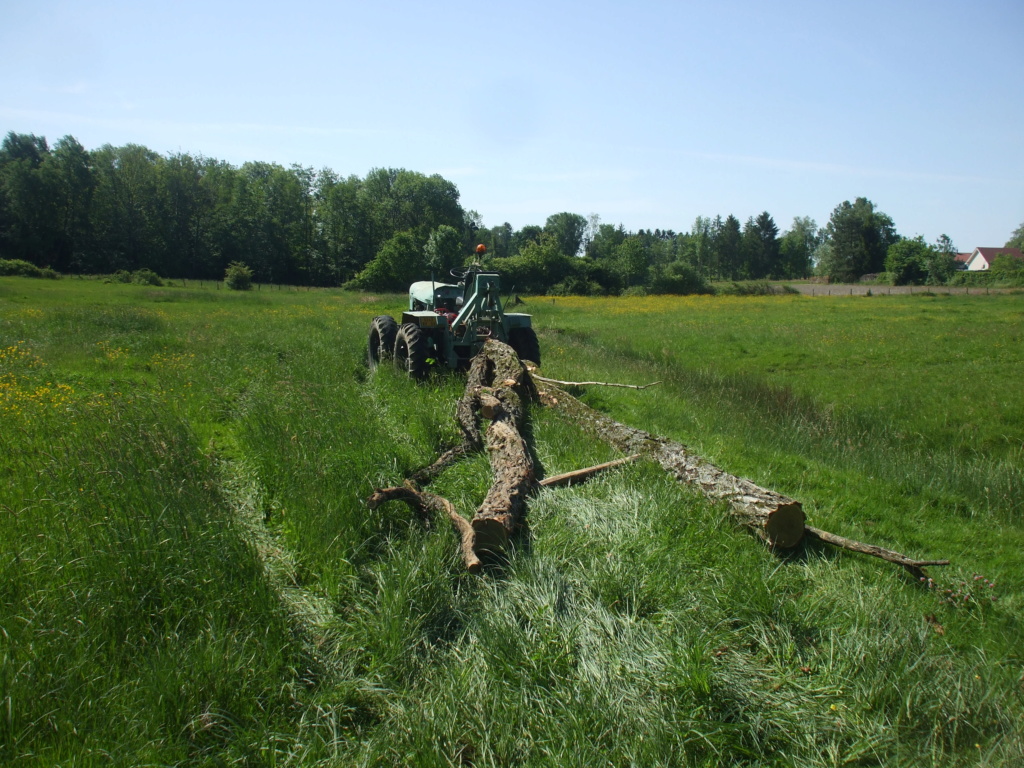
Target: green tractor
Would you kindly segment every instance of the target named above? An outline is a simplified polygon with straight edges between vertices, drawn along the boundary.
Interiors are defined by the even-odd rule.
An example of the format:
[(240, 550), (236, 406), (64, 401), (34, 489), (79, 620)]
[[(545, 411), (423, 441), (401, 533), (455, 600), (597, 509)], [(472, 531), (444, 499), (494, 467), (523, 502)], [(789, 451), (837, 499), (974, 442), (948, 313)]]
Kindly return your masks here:
[(375, 317), (371, 323), (368, 342), (369, 367), (374, 368), (383, 360), (391, 356), (397, 369), (406, 371), (413, 378), (425, 377), (433, 363), (453, 369), (465, 369), (488, 338), (495, 338), (510, 345), (522, 359), (540, 364), (539, 344), (528, 314), (504, 312), (500, 295), (500, 278), (497, 273), (474, 266), (462, 272), (452, 271), (452, 275), (460, 281), (456, 284), (422, 281), (411, 284), (409, 292), (409, 310), (402, 313), (401, 326), (389, 315)]

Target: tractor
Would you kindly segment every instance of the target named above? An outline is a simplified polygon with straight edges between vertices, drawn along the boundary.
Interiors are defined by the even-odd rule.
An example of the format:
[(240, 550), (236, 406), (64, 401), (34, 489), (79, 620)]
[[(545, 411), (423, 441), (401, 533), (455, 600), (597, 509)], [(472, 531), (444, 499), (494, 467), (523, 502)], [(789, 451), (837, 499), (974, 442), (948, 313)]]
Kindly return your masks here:
[[(475, 265), (463, 271), (452, 270), (451, 275), (459, 280), (458, 284), (423, 281), (414, 282), (409, 288), (409, 309), (402, 313), (400, 326), (391, 315), (376, 316), (371, 323), (368, 342), (369, 367), (374, 368), (385, 358), (393, 358), (396, 368), (415, 378), (425, 378), (432, 365), (442, 365), (454, 370), (465, 369), (487, 339), (494, 338), (509, 344), (521, 358), (540, 364), (539, 344), (528, 314), (504, 312), (500, 295), (500, 278), (498, 274)], [(477, 248), (477, 253), (483, 253), (482, 246)]]

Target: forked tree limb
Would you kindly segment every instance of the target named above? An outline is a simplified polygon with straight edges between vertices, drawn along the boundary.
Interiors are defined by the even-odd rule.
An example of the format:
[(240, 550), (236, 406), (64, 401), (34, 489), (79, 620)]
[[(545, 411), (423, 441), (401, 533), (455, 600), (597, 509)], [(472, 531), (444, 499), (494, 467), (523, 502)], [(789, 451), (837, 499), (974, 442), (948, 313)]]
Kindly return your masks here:
[(636, 385), (620, 383), (592, 381), (574, 382), (576, 381), (565, 381), (541, 376), (531, 371), (532, 378), (536, 381), (563, 386), (572, 386), (576, 387), (593, 386), (599, 386), (625, 388), (639, 390), (643, 390), (662, 383), (660, 380), (643, 385)]
[(411, 483), (407, 482), (406, 485), (375, 490), (368, 501), (369, 508), (374, 509), (387, 501), (397, 500), (405, 502), (415, 511), (423, 517), (427, 517), (428, 513), (442, 513), (447, 516), (460, 540), (460, 553), (469, 573), (478, 573), (483, 565), (475, 551), (475, 533), (469, 521), (457, 512), (453, 504), (443, 497), (418, 489)]
[[(462, 434), (461, 442), (445, 452), (432, 464), (413, 473), (409, 479), (420, 486), (429, 483), (448, 467), (456, 463), (464, 457), (482, 450), (483, 444), (477, 411), (479, 405), (478, 382), (472, 385), (468, 384), (456, 407), (456, 418)], [(474, 375), (471, 369), (470, 377)]]
[(543, 487), (559, 487), (572, 485), (583, 481), (600, 472), (626, 464), (634, 462), (640, 458), (640, 454), (633, 455), (581, 469), (553, 476), (540, 481), (539, 485)]

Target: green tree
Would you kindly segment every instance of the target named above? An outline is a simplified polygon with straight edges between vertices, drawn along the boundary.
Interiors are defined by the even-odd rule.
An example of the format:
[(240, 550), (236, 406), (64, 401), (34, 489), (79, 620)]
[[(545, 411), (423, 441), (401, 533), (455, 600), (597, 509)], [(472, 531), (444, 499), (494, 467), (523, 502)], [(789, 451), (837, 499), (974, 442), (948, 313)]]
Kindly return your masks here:
[(252, 270), (244, 263), (235, 261), (230, 264), (225, 271), (224, 282), (227, 287), (231, 290), (246, 291), (251, 289), (253, 274)]
[(543, 232), (543, 228), (537, 225), (526, 225), (513, 234), (510, 247), (510, 251), (512, 255), (519, 254), (529, 243), (539, 243)]
[(836, 272), (839, 268), (836, 262), (835, 250), (832, 245), (828, 240), (823, 240), (815, 249), (812, 255), (813, 269), (813, 273), (820, 277), (828, 277)]
[(373, 254), (370, 250), (368, 233), (363, 208), (359, 202), (359, 194), (362, 182), (355, 174), (343, 179), (325, 167), (318, 173), (313, 194), (315, 203), (317, 235), (323, 262), (320, 272), (325, 282), (336, 284), (349, 280), (368, 263)]
[(0, 146), (0, 257), (27, 261), (40, 266), (46, 266), (54, 237), (53, 214), (54, 205), (47, 189), (40, 169), (51, 153), (45, 137), (9, 132)]
[(1024, 259), (1019, 258), (1011, 254), (1004, 253), (996, 256), (990, 268), (990, 273), (998, 278), (1017, 277), (1024, 275)]
[(852, 281), (864, 274), (883, 271), (888, 248), (899, 240), (891, 218), (885, 214), (875, 210), (874, 204), (862, 196), (853, 203), (845, 201), (835, 208), (826, 227), (826, 235), (832, 248), (828, 275), (835, 281)]
[(780, 277), (799, 279), (811, 275), (814, 251), (821, 242), (821, 237), (815, 221), (808, 217), (794, 217), (792, 226), (782, 237), (779, 244)]
[(686, 261), (701, 275), (711, 274), (715, 271), (716, 263), (716, 245), (712, 220), (708, 217), (698, 215), (693, 223), (684, 256)]
[(506, 222), (501, 225), (493, 227), (490, 231), (490, 238), (487, 244), (492, 257), (499, 259), (508, 257), (512, 253), (511, 248), (513, 239), (514, 231), (510, 223)]
[(411, 282), (423, 279), (427, 269), (422, 248), (412, 232), (401, 232), (386, 241), (374, 258), (347, 286), (360, 289), (390, 291), (406, 291)]
[(922, 284), (927, 276), (927, 265), (932, 256), (932, 249), (920, 235), (912, 239), (902, 239), (889, 247), (885, 263), (886, 270), (889, 274), (894, 285), (913, 285)]
[(444, 223), (462, 232), (466, 226), (465, 213), (459, 202), (459, 193), (456, 185), (436, 174), (429, 176), (403, 169), (377, 168), (370, 171), (360, 187), (359, 197), (368, 230), (371, 252), (377, 253), (385, 241), (402, 232), (408, 232), (418, 241), (420, 249), (424, 246), (431, 231)]
[(564, 254), (554, 237), (547, 233), (541, 233), (539, 240), (526, 243), (517, 254), (501, 261), (500, 267), (503, 277), (503, 286), (507, 281), (507, 289), (537, 294), (546, 292), (552, 287), (572, 277), (575, 273), (578, 261)]
[(553, 237), (559, 248), (564, 255), (573, 257), (579, 254), (582, 248), (588, 225), (587, 219), (579, 214), (564, 212), (548, 216), (543, 230)]
[(53, 267), (63, 271), (81, 271), (90, 242), (89, 212), (95, 185), (90, 155), (73, 136), (65, 136), (57, 142), (39, 169), (46, 220), (46, 236), (48, 255)]
[(91, 208), (91, 228), (95, 237), (94, 268), (108, 272), (120, 269), (134, 270), (146, 267), (159, 272), (165, 260), (160, 192), (160, 167), (164, 161), (158, 154), (143, 146), (134, 144), (116, 147), (107, 144), (91, 154), (96, 176), (96, 185)]
[(930, 253), (925, 265), (926, 275), (926, 284), (931, 285), (945, 285), (957, 271), (957, 264), (956, 259), (957, 251), (948, 235), (942, 234), (930, 248)]
[(447, 276), (453, 268), (460, 266), (463, 260), (463, 245), (462, 238), (458, 230), (448, 225), (442, 224), (430, 233), (424, 250), (426, 265), (440, 278)]
[(741, 223), (734, 215), (730, 214), (724, 221), (716, 239), (717, 267), (717, 276), (735, 281), (741, 277), (743, 268), (743, 239)]
[(648, 253), (641, 238), (634, 235), (627, 237), (617, 249), (614, 259), (615, 269), (618, 275), (621, 286), (627, 288), (644, 285), (648, 277)]
[(1009, 247), (1016, 248), (1024, 253), (1024, 222), (1021, 225), (1017, 227), (1011, 235), (1010, 239), (1005, 243), (1005, 247)]
[(203, 274), (204, 266), (213, 261), (213, 246), (212, 229), (215, 210), (215, 199), (209, 186), (204, 184), (204, 177), (208, 169), (208, 161), (201, 157), (193, 157), (185, 152), (168, 156), (159, 168), (162, 211), (160, 216), (167, 257), (160, 270), (167, 276), (194, 276)]
[(651, 294), (665, 294), (684, 295), (698, 293), (708, 293), (710, 289), (704, 280), (691, 265), (681, 260), (677, 260), (665, 265), (652, 266), (649, 270), (649, 285)]
[(744, 226), (742, 245), (745, 276), (750, 279), (763, 279), (771, 276), (775, 277), (779, 276), (779, 251), (778, 228), (771, 216), (765, 210), (756, 219), (751, 217)]

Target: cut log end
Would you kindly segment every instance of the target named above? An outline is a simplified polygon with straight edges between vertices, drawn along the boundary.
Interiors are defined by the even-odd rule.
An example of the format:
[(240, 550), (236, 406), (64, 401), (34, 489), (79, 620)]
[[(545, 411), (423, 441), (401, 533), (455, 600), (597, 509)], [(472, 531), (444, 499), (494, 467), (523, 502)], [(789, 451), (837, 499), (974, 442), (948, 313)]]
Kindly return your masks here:
[(475, 535), (474, 549), (479, 554), (484, 556), (491, 555), (499, 555), (506, 551), (509, 535), (506, 526), (499, 520), (494, 518), (484, 519), (477, 518), (472, 521), (472, 525)]
[(800, 502), (792, 501), (792, 502), (780, 505), (768, 515), (764, 530), (766, 539), (772, 546), (782, 548), (791, 548), (799, 544), (804, 535), (806, 519)]

